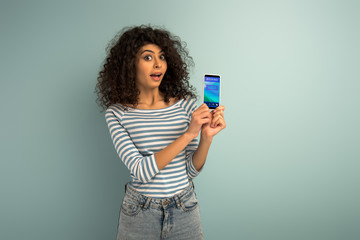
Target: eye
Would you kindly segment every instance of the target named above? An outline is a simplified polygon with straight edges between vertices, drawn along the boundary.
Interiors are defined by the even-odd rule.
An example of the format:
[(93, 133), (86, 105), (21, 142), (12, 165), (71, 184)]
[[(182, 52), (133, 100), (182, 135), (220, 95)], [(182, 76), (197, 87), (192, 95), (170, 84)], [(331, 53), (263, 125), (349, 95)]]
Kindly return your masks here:
[(160, 55), (159, 59), (162, 60), (166, 60), (165, 55)]
[(152, 56), (151, 55), (147, 55), (143, 57), (145, 59), (143, 60), (150, 61), (152, 60)]

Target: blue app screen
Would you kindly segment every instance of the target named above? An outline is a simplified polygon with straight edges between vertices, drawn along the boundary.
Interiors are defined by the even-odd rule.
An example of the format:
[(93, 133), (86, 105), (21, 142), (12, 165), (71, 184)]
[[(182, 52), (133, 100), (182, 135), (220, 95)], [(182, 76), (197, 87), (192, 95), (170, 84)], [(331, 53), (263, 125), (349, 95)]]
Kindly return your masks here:
[(206, 103), (207, 104), (209, 108), (215, 108), (219, 106), (220, 90), (220, 77), (218, 76), (214, 76), (206, 75), (204, 81), (204, 103)]

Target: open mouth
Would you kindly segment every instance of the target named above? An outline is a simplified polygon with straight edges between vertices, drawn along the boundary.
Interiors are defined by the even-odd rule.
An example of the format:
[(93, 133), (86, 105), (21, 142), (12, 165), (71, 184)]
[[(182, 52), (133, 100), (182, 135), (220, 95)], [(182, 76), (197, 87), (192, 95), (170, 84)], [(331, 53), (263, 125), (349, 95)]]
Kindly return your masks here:
[(160, 79), (162, 75), (162, 73), (154, 73), (156, 74), (152, 74), (150, 75), (152, 79), (156, 80), (156, 81), (160, 80)]

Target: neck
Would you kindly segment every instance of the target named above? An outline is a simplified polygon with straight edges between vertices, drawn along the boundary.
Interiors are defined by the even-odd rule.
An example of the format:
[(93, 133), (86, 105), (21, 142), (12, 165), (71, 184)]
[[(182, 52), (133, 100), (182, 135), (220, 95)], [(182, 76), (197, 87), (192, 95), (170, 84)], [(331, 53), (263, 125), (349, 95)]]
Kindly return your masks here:
[(145, 91), (140, 91), (138, 104), (140, 105), (153, 106), (157, 104), (162, 101), (163, 101), (163, 94), (158, 90), (160, 89), (156, 88), (154, 89), (153, 89)]

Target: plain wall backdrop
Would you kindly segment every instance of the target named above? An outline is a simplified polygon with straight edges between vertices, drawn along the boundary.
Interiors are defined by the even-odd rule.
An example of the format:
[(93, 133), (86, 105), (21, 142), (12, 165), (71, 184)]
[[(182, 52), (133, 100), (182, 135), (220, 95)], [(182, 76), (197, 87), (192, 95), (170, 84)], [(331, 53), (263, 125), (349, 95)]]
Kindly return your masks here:
[(218, 73), (222, 75), (222, 102), (226, 107), (225, 115), (228, 127), (214, 139), (205, 167), (195, 181), (206, 239), (283, 240), (360, 240), (360, 173), (360, 106), (360, 46), (360, 2), (348, 0), (277, 1), (176, 1), (172, 0), (146, 1), (82, 1), (78, 0), (48, 1), (3, 0), (0, 4), (0, 70), (1, 74), (0, 99), (1, 108), (0, 141), (0, 240), (100, 240), (115, 239), (120, 206), (124, 192), (124, 185), (129, 179), (129, 173), (115, 152), (105, 121), (104, 114), (96, 104), (95, 86), (97, 75), (106, 56), (105, 48), (111, 39), (125, 26), (148, 24), (165, 27), (185, 41), (196, 66), (191, 70), (191, 83), (196, 87), (201, 104), (202, 74), (207, 73)]

